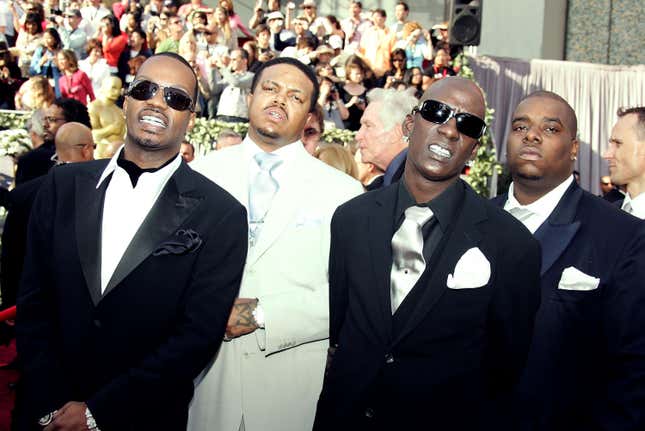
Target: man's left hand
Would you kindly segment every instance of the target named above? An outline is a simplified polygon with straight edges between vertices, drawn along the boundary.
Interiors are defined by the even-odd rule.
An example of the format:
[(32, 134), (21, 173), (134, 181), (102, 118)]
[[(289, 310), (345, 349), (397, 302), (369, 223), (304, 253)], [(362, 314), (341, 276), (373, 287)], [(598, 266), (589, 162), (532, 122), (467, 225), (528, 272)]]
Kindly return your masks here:
[(44, 431), (87, 431), (87, 421), (85, 413), (87, 407), (85, 403), (72, 401), (67, 403), (57, 411), (53, 420), (48, 426), (44, 428)]
[(255, 331), (258, 327), (254, 317), (252, 313), (257, 306), (258, 300), (254, 298), (237, 298), (234, 303), (226, 328), (226, 338), (235, 338)]

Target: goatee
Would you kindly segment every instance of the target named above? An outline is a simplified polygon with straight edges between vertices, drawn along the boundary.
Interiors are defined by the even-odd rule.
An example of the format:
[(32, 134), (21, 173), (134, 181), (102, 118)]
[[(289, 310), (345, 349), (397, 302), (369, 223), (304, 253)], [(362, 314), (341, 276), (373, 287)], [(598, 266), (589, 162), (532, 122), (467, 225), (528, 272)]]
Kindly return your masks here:
[(277, 132), (273, 132), (266, 129), (261, 128), (257, 128), (257, 133), (265, 137), (272, 139), (276, 139), (280, 137), (280, 136)]

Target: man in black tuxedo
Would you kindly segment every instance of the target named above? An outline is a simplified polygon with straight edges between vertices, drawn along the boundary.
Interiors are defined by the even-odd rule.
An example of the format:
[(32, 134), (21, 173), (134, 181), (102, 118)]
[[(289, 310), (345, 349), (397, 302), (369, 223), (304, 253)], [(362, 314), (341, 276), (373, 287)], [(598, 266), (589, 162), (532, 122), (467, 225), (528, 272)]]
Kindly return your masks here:
[(193, 112), (197, 91), (195, 74), (185, 60), (175, 54), (166, 53), (151, 57), (143, 64), (123, 103), (128, 129), (125, 144), (112, 159), (55, 168), (45, 180), (32, 211), (25, 268), (17, 306), (17, 346), (23, 368), (18, 399), (19, 430), (41, 429), (49, 430), (95, 429), (108, 430), (186, 430), (188, 404), (193, 394), (193, 380), (218, 350), (234, 298), (238, 291), (247, 249), (247, 226), (245, 209), (229, 194), (188, 167), (178, 152)]
[(57, 98), (46, 110), (43, 125), (44, 130), (43, 137), (44, 143), (37, 148), (30, 151), (24, 155), (18, 158), (15, 179), (15, 184), (19, 185), (33, 179), (46, 174), (54, 164), (52, 157), (55, 153), (55, 146), (54, 139), (59, 128), (64, 124), (68, 122), (77, 122), (91, 128), (90, 119), (86, 106), (74, 99), (62, 98)]
[[(0, 251), (0, 287), (3, 309), (15, 305), (22, 272), (27, 240), (27, 227), (33, 203), (46, 176), (42, 175), (19, 185), (9, 192), (7, 207), (8, 211), (2, 231), (2, 247)], [(59, 127), (55, 137), (55, 163), (61, 164), (93, 160), (94, 143), (90, 128), (83, 124), (75, 122), (68, 122)]]
[(541, 280), (542, 300), (536, 319), (534, 336), (525, 373), (520, 388), (526, 404), (524, 429), (542, 431), (641, 430), (645, 428), (645, 224), (606, 201), (580, 189), (572, 174), (578, 148), (576, 115), (568, 103), (555, 93), (540, 91), (530, 95), (517, 106), (512, 119), (512, 130), (508, 139), (508, 163), (513, 180), (508, 194), (497, 198), (497, 203), (523, 222), (542, 246)]
[[(402, 128), (410, 143), (403, 180), (377, 191), (361, 195), (338, 208), (331, 225), (330, 282), (330, 351), (328, 368), (318, 406), (315, 430), (361, 429), (448, 429), (452, 430), (513, 429), (513, 393), (529, 349), (534, 316), (539, 304), (539, 246), (522, 225), (476, 193), (459, 177), (465, 163), (475, 155), (484, 127), (485, 102), (482, 93), (472, 81), (451, 76), (433, 85), (423, 96), (423, 103), (406, 118)], [(400, 237), (413, 213), (429, 209), (433, 216), (417, 228), (418, 250), (408, 250)], [(425, 266), (417, 266), (422, 254)]]

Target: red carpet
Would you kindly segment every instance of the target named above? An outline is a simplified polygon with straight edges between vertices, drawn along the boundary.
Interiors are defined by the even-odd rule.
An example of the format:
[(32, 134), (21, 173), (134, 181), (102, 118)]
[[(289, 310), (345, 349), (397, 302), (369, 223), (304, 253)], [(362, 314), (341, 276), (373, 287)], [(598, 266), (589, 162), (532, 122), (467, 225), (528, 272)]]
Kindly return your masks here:
[[(18, 377), (18, 372), (15, 370), (10, 370), (0, 369), (0, 431), (10, 431), (10, 421), (11, 411), (13, 407), (15, 394), (13, 390), (9, 388), (9, 384), (17, 381)], [(11, 362), (15, 357), (15, 340), (8, 346), (0, 345), (0, 365), (4, 365)]]

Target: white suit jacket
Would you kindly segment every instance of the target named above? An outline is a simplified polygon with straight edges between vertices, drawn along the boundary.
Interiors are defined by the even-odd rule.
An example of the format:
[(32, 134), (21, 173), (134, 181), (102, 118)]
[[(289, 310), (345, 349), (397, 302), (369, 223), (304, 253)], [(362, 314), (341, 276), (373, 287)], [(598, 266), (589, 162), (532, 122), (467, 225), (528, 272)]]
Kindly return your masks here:
[[(265, 328), (223, 344), (211, 365), (198, 380), (190, 411), (188, 430), (193, 431), (238, 431), (243, 416), (246, 431), (304, 431), (312, 428), (317, 401), (322, 385), (329, 327), (328, 268), (331, 217), (338, 206), (364, 191), (359, 182), (309, 155), (298, 140), (296, 157), (283, 165), (282, 181), (265, 219), (257, 244), (249, 250), (239, 297), (258, 298), (265, 315)], [(194, 168), (225, 189), (248, 208), (249, 157), (244, 145), (253, 145), (247, 137), (242, 144), (215, 152), (194, 163)]]

